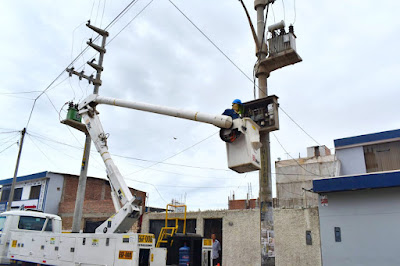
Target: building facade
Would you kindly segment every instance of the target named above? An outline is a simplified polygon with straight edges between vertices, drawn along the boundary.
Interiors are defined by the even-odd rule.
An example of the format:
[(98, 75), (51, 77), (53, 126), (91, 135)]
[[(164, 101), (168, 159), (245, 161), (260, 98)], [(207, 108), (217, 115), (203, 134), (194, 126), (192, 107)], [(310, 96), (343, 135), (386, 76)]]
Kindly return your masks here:
[[(220, 242), (222, 247), (222, 266), (228, 266), (235, 265), (258, 266), (261, 264), (260, 247), (260, 209), (248, 209), (244, 210), (228, 210), (214, 211), (192, 212), (187, 212), (187, 233), (195, 233), (210, 239), (212, 233), (215, 233), (217, 238)], [(159, 233), (165, 222), (165, 213), (147, 213), (143, 216), (142, 229), (142, 233), (151, 233), (155, 234), (157, 239)], [(178, 217), (183, 218), (184, 213), (173, 213), (168, 215), (169, 218)]]
[[(62, 219), (63, 231), (67, 232), (72, 230), (72, 223), (75, 206), (75, 202), (79, 176), (67, 174), (50, 172), (42, 172), (34, 174), (18, 177), (14, 192), (14, 198), (11, 209), (19, 209), (23, 205), (25, 209), (31, 209), (59, 215)], [(88, 177), (86, 185), (85, 197), (83, 207), (83, 212), (81, 224), (83, 232), (94, 232), (95, 228), (116, 212), (111, 197), (111, 189), (108, 180), (92, 177)], [(0, 206), (1, 211), (5, 211), (8, 203), (9, 194), (11, 187), (12, 179), (0, 180), (0, 185), (3, 185)], [(130, 188), (132, 194), (142, 200), (142, 209), (145, 210), (146, 193), (141, 191)], [(134, 231), (139, 230), (139, 226), (138, 222), (133, 229)]]
[(342, 164), (341, 172), (343, 176), (328, 179), (324, 178), (313, 180), (313, 191), (318, 193), (319, 219), (321, 238), (322, 262), (324, 266), (337, 265), (400, 265), (400, 258), (397, 254), (400, 231), (397, 224), (400, 219), (400, 130), (389, 131), (335, 140), (336, 153)]
[(318, 195), (312, 192), (313, 180), (316, 177), (330, 177), (337, 176), (340, 171), (340, 161), (330, 151), (326, 146), (307, 147), (307, 157), (291, 160), (275, 161), (277, 196), (274, 208), (275, 255), (275, 262), (277, 266), (296, 265), (322, 265), (321, 256), (319, 222)]

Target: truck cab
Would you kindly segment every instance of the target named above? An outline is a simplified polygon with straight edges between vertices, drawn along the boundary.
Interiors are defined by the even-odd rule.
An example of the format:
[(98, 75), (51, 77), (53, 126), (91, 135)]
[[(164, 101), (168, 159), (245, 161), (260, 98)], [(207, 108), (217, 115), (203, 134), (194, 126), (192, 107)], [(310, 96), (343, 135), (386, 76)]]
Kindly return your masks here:
[(0, 264), (10, 264), (10, 259), (6, 257), (8, 252), (9, 246), (13, 244), (10, 243), (11, 231), (24, 231), (31, 232), (33, 231), (47, 233), (61, 233), (62, 224), (60, 216), (35, 211), (21, 210), (16, 210), (14, 211), (7, 211), (0, 214)]

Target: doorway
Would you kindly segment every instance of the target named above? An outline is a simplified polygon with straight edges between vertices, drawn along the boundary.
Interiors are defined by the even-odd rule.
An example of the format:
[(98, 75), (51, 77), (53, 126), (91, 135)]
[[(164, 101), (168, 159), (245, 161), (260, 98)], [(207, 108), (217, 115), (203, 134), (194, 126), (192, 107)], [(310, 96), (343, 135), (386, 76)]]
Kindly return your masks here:
[(223, 244), (222, 231), (222, 218), (217, 218), (219, 219), (204, 219), (204, 237), (207, 238), (211, 238), (211, 234), (215, 234), (216, 235), (216, 239), (220, 242), (221, 246), (221, 250), (220, 254), (221, 262), (222, 265), (222, 256), (223, 258), (222, 251)]

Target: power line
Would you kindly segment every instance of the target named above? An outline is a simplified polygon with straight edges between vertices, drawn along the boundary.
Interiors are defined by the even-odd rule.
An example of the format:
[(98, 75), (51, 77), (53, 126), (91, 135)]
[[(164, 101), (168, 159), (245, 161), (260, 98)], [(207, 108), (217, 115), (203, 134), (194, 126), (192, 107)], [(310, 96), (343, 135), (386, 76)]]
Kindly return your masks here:
[(301, 167), (301, 168), (307, 172), (319, 177), (323, 177), (319, 175), (309, 171), (305, 168), (295, 159), (290, 155), (281, 143), (274, 133), (272, 132), (273, 135), (276, 139), (279, 144), (286, 153), (295, 161), (297, 165)]
[(106, 0), (102, 0), (104, 1), (103, 8), (102, 16), (100, 22), (100, 29), (102, 24), (102, 23), (105, 10), (106, 2)]
[(252, 79), (236, 64), (211, 40), (193, 21), (181, 10), (177, 7), (175, 3), (170, 0), (167, 0), (189, 21), (207, 40), (222, 54), (222, 55), (238, 69), (248, 80), (254, 84)]
[(320, 146), (322, 145), (316, 140), (308, 133), (290, 116), (289, 115), (280, 105), (279, 107), (290, 120), (295, 124), (308, 136), (315, 142)]
[(148, 4), (139, 11), (138, 14), (137, 14), (122, 28), (114, 37), (109, 40), (111, 41), (108, 41), (106, 45), (107, 45), (113, 41), (125, 28), (129, 26), (132, 21), (135, 20), (147, 7), (155, 0), (151, 0)]
[(48, 157), (39, 147), (33, 140), (30, 136), (29, 134), (28, 136), (34, 145), (43, 155), (48, 161), (58, 168), (59, 168), (53, 161), (48, 158)]
[(3, 94), (3, 96), (8, 97), (17, 98), (21, 99), (32, 100), (32, 101), (36, 99), (24, 97), (13, 95)]
[[(197, 166), (181, 164), (169, 163), (161, 161), (152, 160), (134, 157), (123, 155), (113, 153), (109, 153), (114, 157), (144, 162), (156, 163), (166, 165), (182, 167), (187, 168), (217, 171), (232, 172), (231, 170), (222, 168), (217, 168)], [(43, 140), (55, 143), (61, 145), (80, 150), (84, 149), (81, 147), (75, 146), (67, 143), (52, 139), (46, 136), (41, 135), (37, 133), (32, 134), (31, 131), (29, 134), (34, 137), (43, 139)], [(211, 177), (199, 176), (182, 173), (178, 173), (164, 170), (154, 169), (148, 169), (154, 171), (163, 172), (180, 175), (190, 176), (204, 178), (227, 179), (240, 179), (243, 177), (233, 178)], [(290, 173), (282, 174), (284, 173), (271, 173), (277, 175), (281, 175), (304, 176), (316, 176), (314, 175), (309, 175)], [(135, 164), (131, 164), (137, 167), (145, 168), (147, 167), (140, 166)], [(94, 148), (92, 152), (97, 152)], [(126, 176), (128, 175), (123, 175)]]
[(282, 0), (283, 10), (284, 17), (284, 21), (286, 21), (286, 19), (285, 16), (286, 18), (285, 13), (285, 7), (284, 0)]
[(13, 145), (18, 143), (19, 142), (14, 142), (16, 143), (13, 143), (9, 146), (1, 151), (0, 150), (0, 154), (8, 149), (13, 146)]
[(156, 165), (174, 157), (188, 150), (201, 143), (217, 134), (219, 132), (215, 132), (215, 133), (196, 143), (187, 148), (184, 149), (179, 152), (174, 154), (175, 155), (170, 156), (163, 160), (159, 162), (157, 162), (149, 166), (137, 171), (133, 172), (127, 175), (129, 175), (134, 174), (142, 171), (152, 167)]
[[(35, 108), (36, 102), (46, 91), (50, 89), (50, 88), (65, 72), (65, 68), (63, 68), (63, 69), (59, 75), (34, 99), (34, 102), (27, 121), (26, 128), (27, 128), (30, 122), (34, 108)], [(135, 1), (138, 1), (136, 0), (132, 0), (112, 21), (106, 26), (105, 30), (106, 30), (116, 23), (130, 8)], [(83, 51), (77, 55), (67, 67), (68, 68), (74, 64), (88, 49), (89, 47), (88, 45)], [(100, 35), (97, 35), (95, 39), (92, 41), (94, 42), (98, 39)]]
[(40, 91), (25, 91), (21, 92), (12, 92), (0, 93), (0, 95), (7, 95), (22, 94), (26, 94), (33, 93), (42, 92)]

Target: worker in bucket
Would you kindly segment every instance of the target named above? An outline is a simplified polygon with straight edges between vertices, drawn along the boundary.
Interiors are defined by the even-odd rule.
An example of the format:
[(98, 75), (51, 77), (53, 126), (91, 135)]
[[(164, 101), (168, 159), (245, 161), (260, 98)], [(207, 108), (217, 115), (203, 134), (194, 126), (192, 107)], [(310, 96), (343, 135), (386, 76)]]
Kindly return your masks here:
[[(243, 114), (244, 107), (240, 99), (235, 99), (232, 103), (232, 109), (226, 109), (223, 113), (223, 115), (226, 115), (232, 117), (233, 121), (235, 119), (241, 118)], [(241, 133), (238, 129), (228, 129), (222, 128), (220, 131), (220, 138), (224, 141), (228, 143), (232, 143), (233, 142), (238, 138), (240, 137)]]
[(240, 118), (243, 113), (243, 105), (240, 99), (235, 99), (232, 103), (232, 109), (226, 109), (223, 114), (224, 115), (231, 116), (233, 120), (234, 119)]

